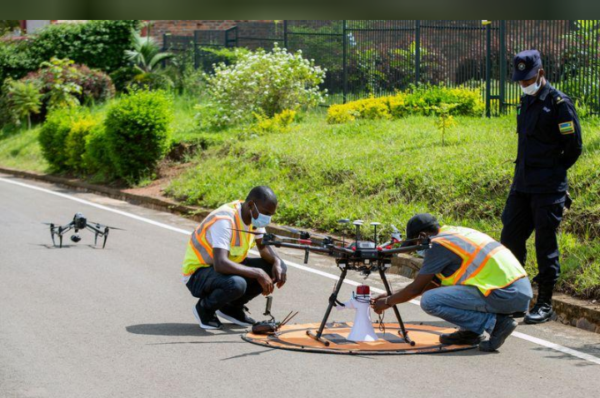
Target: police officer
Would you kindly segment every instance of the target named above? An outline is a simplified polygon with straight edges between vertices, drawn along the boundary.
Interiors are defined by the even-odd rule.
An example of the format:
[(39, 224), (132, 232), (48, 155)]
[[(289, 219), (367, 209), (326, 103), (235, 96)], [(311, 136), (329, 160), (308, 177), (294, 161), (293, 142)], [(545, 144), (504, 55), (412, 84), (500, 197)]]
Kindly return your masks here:
[(501, 243), (510, 249), (518, 260), (524, 265), (526, 261), (526, 242), (534, 230), (538, 269), (538, 273), (534, 280), (538, 286), (538, 300), (525, 318), (525, 322), (529, 324), (543, 323), (549, 320), (552, 314), (551, 301), (553, 290), (560, 273), (559, 254), (557, 239), (557, 230), (562, 219), (564, 206), (570, 207), (570, 198), (567, 191), (567, 170), (572, 167), (582, 152), (582, 144), (580, 124), (573, 104), (567, 96), (550, 85), (546, 79), (539, 52), (535, 50), (528, 50), (517, 54), (514, 59), (513, 81), (518, 81), (524, 94), (517, 109), (518, 152), (513, 183), (502, 216), (503, 228), (501, 236)]

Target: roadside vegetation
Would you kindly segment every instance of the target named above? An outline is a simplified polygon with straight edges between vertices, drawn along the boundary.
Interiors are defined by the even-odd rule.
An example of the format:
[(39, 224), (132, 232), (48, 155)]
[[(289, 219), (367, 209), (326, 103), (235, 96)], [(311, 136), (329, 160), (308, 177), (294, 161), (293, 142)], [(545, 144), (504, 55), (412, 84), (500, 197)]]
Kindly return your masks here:
[[(195, 70), (189, 53), (161, 53), (154, 41), (138, 37), (136, 21), (107, 26), (105, 21), (91, 23), (92, 27), (53, 28), (35, 39), (34, 48), (61, 44), (60, 58), (28, 59), (22, 43), (0, 43), (0, 76), (5, 77), (0, 94), (0, 166), (80, 177), (93, 182), (139, 187), (159, 177), (159, 168), (183, 162), (185, 171), (164, 188), (166, 194), (185, 203), (212, 209), (227, 200), (243, 197), (253, 185), (271, 185), (281, 200), (274, 222), (342, 234), (337, 219), (348, 218), (382, 222), (384, 236), (392, 223), (402, 230), (407, 220), (418, 211), (436, 214), (443, 223), (473, 227), (498, 238), (501, 230), (500, 216), (511, 184), (517, 143), (514, 115), (485, 119), (480, 89), (422, 85), (385, 97), (374, 97), (324, 108), (328, 94), (319, 88), (326, 71), (298, 53), (218, 50), (223, 62), (211, 76)], [(591, 115), (582, 121), (585, 150), (569, 174), (574, 205), (566, 214), (560, 237), (563, 270), (558, 289), (582, 298), (600, 299), (600, 121)], [(114, 52), (123, 54), (115, 61), (92, 65), (79, 45), (69, 49), (58, 29), (65, 29), (64, 36), (87, 37), (93, 29), (118, 31)], [(532, 239), (527, 269), (535, 276), (535, 255)]]

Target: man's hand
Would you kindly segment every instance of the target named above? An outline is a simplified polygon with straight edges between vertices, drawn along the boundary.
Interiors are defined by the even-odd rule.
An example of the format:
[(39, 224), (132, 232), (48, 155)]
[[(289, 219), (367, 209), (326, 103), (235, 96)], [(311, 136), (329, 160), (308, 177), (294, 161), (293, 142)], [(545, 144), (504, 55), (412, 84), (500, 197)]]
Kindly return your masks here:
[(391, 307), (391, 305), (387, 304), (386, 305), (386, 300), (389, 300), (387, 295), (381, 295), (376, 297), (373, 301), (372, 307), (374, 311), (378, 314), (382, 313), (387, 309)]
[(280, 288), (286, 283), (287, 279), (287, 270), (283, 267), (281, 265), (281, 261), (277, 260), (273, 266), (273, 273), (274, 277), (273, 282), (276, 283), (277, 288)]
[(257, 276), (256, 274), (256, 279), (259, 283), (261, 286), (263, 290), (262, 294), (266, 296), (272, 293), (274, 289), (274, 286), (273, 281), (269, 275), (264, 271), (261, 269), (256, 269)]

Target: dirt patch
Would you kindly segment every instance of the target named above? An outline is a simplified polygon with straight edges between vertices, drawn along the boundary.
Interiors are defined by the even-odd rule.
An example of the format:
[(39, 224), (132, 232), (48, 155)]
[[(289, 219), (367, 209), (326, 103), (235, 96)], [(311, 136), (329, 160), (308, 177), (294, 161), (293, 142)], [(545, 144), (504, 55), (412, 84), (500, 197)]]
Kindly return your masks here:
[(172, 180), (176, 178), (184, 172), (190, 167), (191, 163), (176, 163), (164, 161), (159, 165), (157, 178), (147, 185), (142, 187), (137, 187), (125, 189), (122, 190), (123, 192), (159, 198), (167, 198), (164, 192), (165, 188), (169, 185)]

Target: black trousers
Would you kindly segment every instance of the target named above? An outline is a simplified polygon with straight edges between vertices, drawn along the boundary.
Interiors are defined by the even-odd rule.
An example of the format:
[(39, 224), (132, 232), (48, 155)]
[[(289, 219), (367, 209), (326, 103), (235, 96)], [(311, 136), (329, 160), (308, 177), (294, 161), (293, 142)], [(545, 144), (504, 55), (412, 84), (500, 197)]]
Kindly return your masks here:
[(557, 237), (557, 231), (562, 219), (566, 196), (565, 192), (546, 194), (534, 194), (511, 191), (502, 215), (503, 228), (501, 236), (501, 243), (512, 251), (521, 264), (525, 265), (527, 255), (526, 242), (535, 230), (535, 244), (538, 267), (538, 274), (533, 280), (538, 283), (540, 294), (551, 295), (552, 290), (558, 279), (560, 273), (559, 252)]
[[(215, 271), (214, 266), (199, 268), (190, 278), (186, 285), (193, 296), (200, 299), (202, 306), (208, 310), (213, 311), (219, 310), (226, 305), (231, 305), (237, 307), (242, 307), (251, 300), (262, 293), (262, 288), (256, 279), (249, 279), (238, 275), (222, 274)], [(268, 275), (272, 277), (272, 265), (261, 258), (247, 258), (241, 263), (248, 267), (259, 268), (265, 271)]]

